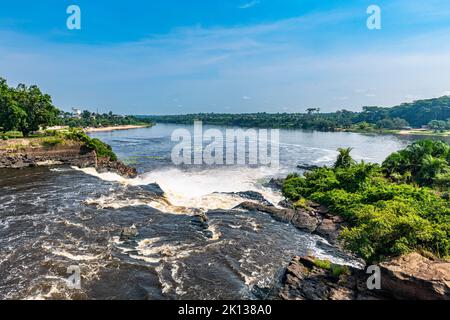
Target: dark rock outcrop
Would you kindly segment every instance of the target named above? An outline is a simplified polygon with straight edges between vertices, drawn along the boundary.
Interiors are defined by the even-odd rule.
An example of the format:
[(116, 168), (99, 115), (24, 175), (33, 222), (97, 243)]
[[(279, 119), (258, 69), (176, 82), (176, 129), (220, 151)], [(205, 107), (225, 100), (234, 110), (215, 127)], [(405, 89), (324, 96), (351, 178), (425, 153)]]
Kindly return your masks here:
[(108, 158), (98, 158), (95, 151), (83, 145), (77, 144), (49, 147), (40, 146), (36, 147), (31, 146), (15, 149), (8, 149), (6, 148), (0, 149), (0, 168), (12, 168), (17, 169), (29, 167), (52, 166), (57, 166), (61, 165), (78, 167), (80, 168), (93, 167), (97, 168), (100, 172), (108, 171), (117, 173), (125, 177), (135, 177), (137, 173), (136, 169), (128, 166), (119, 161), (112, 161)]
[(76, 166), (81, 168), (88, 167), (97, 167), (97, 159), (95, 151), (92, 150), (84, 146), (76, 145), (71, 146), (61, 146), (49, 148), (42, 147), (38, 148), (26, 148), (18, 150), (0, 150), (0, 168), (20, 168), (40, 166), (46, 166), (63, 165)]
[(285, 179), (279, 178), (272, 178), (267, 184), (267, 186), (276, 190), (280, 190), (284, 187), (283, 186)]
[(138, 234), (138, 230), (136, 226), (134, 225), (130, 226), (132, 227), (126, 227), (122, 229), (120, 236), (120, 241), (125, 241), (134, 240)]
[(334, 217), (322, 213), (324, 212), (328, 212), (325, 207), (319, 205), (315, 208), (311, 207), (307, 209), (299, 208), (278, 208), (257, 203), (249, 202), (243, 202), (235, 208), (240, 209), (263, 212), (271, 215), (275, 219), (282, 222), (292, 223), (296, 227), (301, 230), (322, 236), (334, 245), (340, 245), (339, 239), (339, 235), (342, 229), (345, 225), (344, 221), (338, 217)]
[(367, 277), (364, 271), (356, 268), (345, 266), (338, 266), (345, 271), (340, 274), (334, 274), (329, 270), (321, 268), (317, 266), (313, 257), (294, 257), (287, 268), (282, 281), (282, 286), (279, 292), (280, 299), (289, 300), (360, 300), (375, 299), (377, 300), (390, 298), (389, 294), (384, 291), (370, 291), (365, 284)]
[(297, 167), (298, 169), (307, 170), (305, 171), (310, 171), (320, 168), (320, 167), (316, 165), (306, 164), (298, 164)]
[(98, 158), (97, 163), (97, 170), (100, 172), (113, 172), (118, 174), (124, 177), (133, 178), (137, 176), (137, 170), (134, 168), (126, 165), (120, 161), (112, 161), (108, 158), (104, 158)]
[(450, 262), (440, 261), (434, 261), (423, 256), (417, 253), (412, 253), (388, 261), (380, 264), (382, 284), (383, 288), (392, 292), (395, 297), (399, 299), (446, 300), (450, 300)]
[(424, 257), (417, 253), (412, 253), (407, 255), (384, 262), (379, 265), (381, 273), (381, 288), (370, 290), (367, 285), (367, 280), (371, 274), (367, 274), (365, 270), (347, 266), (333, 265), (342, 271), (338, 273), (334, 273), (330, 270), (319, 267), (314, 257), (294, 257), (286, 269), (279, 292), (279, 297), (286, 300), (374, 300), (397, 299), (420, 300), (450, 300), (450, 262), (434, 261)]

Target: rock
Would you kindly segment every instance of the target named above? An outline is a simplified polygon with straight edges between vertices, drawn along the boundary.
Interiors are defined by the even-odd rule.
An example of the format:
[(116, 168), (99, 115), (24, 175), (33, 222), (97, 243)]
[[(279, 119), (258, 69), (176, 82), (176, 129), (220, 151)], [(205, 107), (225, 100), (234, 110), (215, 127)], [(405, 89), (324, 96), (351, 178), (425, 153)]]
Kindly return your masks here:
[(135, 178), (137, 175), (137, 170), (134, 168), (126, 165), (120, 161), (113, 161), (109, 159), (111, 158), (105, 157), (101, 158), (98, 158), (97, 163), (97, 170), (100, 172), (114, 172), (124, 177), (131, 178)]
[(307, 170), (305, 171), (310, 171), (320, 168), (320, 167), (316, 165), (304, 164), (298, 164), (297, 167), (298, 169)]
[(279, 178), (273, 178), (268, 182), (267, 186), (276, 190), (280, 190), (284, 187), (283, 186), (285, 179)]
[(154, 194), (163, 197), (165, 193), (160, 186), (156, 183), (152, 183), (144, 186), (141, 186), (141, 188)]
[(307, 231), (311, 233), (313, 233), (316, 229), (320, 222), (316, 217), (310, 215), (310, 214), (303, 210), (299, 210), (297, 209), (291, 220), (291, 223), (296, 227), (301, 230)]
[(328, 240), (330, 243), (334, 244), (338, 244), (339, 240), (339, 236), (341, 231), (343, 227), (341, 223), (336, 222), (332, 219), (324, 218), (315, 230), (315, 232), (314, 233)]
[(200, 227), (202, 229), (208, 229), (209, 226), (208, 221), (209, 220), (205, 213), (200, 213), (195, 215), (194, 215), (191, 220), (191, 223), (196, 226)]
[(96, 152), (81, 145), (71, 145), (69, 146), (56, 146), (51, 148), (39, 147), (30, 147), (17, 150), (0, 150), (0, 168), (13, 168), (18, 169), (33, 166), (50, 166), (61, 165), (76, 166), (81, 168), (93, 166), (94, 168), (97, 164)]
[(279, 206), (290, 209), (293, 209), (294, 207), (293, 203), (290, 201), (285, 199), (285, 200), (280, 201), (278, 204)]
[(436, 261), (426, 258), (417, 253), (412, 253), (388, 261), (380, 264), (381, 274), (381, 284), (382, 288), (392, 293), (396, 298), (401, 299), (441, 300), (450, 300), (450, 262)]
[(341, 274), (337, 277), (332, 274), (330, 270), (320, 268), (316, 266), (314, 257), (307, 256), (305, 257), (294, 257), (286, 269), (279, 292), (279, 297), (285, 300), (357, 300), (361, 298), (368, 299), (386, 299), (386, 295), (384, 291), (371, 292), (363, 285), (359, 290), (357, 283), (365, 283), (367, 276), (364, 271), (350, 267), (346, 267), (349, 272)]
[(269, 206), (274, 206), (267, 200), (266, 200), (262, 194), (258, 192), (254, 191), (246, 191), (242, 192), (233, 192), (225, 193), (223, 194), (235, 195), (240, 197), (246, 199), (257, 201), (264, 205)]
[(269, 214), (275, 219), (282, 222), (291, 222), (292, 219), (295, 214), (295, 211), (291, 209), (280, 209), (270, 206), (266, 206), (261, 204), (250, 202), (244, 202), (234, 208), (237, 209), (243, 209), (251, 211), (257, 211), (267, 213)]
[(138, 235), (138, 231), (136, 226), (134, 225), (130, 226), (132, 227), (126, 227), (122, 229), (120, 236), (120, 241), (125, 241), (132, 240)]
[(363, 270), (347, 266), (347, 272), (341, 274), (337, 277), (332, 274), (330, 270), (322, 269), (316, 266), (315, 258), (310, 256), (293, 258), (286, 269), (279, 292), (279, 298), (290, 300), (379, 300), (391, 299), (450, 300), (449, 280), (450, 276), (450, 262), (432, 260), (417, 253), (413, 253), (392, 259), (379, 265), (381, 272), (381, 290), (368, 290), (367, 285), (368, 274)]

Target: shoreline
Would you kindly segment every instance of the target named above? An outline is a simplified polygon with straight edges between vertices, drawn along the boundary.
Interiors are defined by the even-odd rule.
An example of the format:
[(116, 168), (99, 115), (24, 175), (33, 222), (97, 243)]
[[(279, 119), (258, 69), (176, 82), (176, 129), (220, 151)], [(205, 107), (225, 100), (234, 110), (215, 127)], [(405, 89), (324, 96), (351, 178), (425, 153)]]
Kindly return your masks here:
[(82, 129), (87, 133), (98, 132), (107, 132), (123, 130), (127, 130), (145, 128), (150, 127), (150, 125), (124, 125), (120, 126), (114, 126), (97, 128), (91, 127), (86, 128)]

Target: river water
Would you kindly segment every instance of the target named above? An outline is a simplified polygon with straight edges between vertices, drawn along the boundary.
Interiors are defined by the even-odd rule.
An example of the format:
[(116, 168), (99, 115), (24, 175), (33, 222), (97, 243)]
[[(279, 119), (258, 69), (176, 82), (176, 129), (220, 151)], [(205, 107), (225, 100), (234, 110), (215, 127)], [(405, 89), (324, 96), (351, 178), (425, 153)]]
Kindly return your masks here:
[[(175, 166), (171, 160), (171, 151), (175, 143), (170, 140), (171, 133), (180, 126), (166, 124), (144, 129), (96, 133), (92, 135), (110, 144), (120, 159), (138, 168), (139, 176), (134, 179), (125, 179), (110, 173), (98, 174), (95, 170), (64, 167), (0, 171), (0, 299), (256, 299), (273, 298), (285, 267), (292, 256), (310, 253), (340, 263), (354, 265), (358, 262), (331, 247), (324, 239), (304, 233), (287, 224), (275, 221), (266, 214), (230, 209), (247, 200), (245, 194), (231, 194), (237, 192), (256, 191), (263, 195), (265, 199), (276, 205), (282, 198), (281, 193), (266, 186), (271, 177), (281, 177), (296, 170), (296, 164), (303, 163), (321, 165), (331, 164), (337, 156), (337, 147), (353, 147), (353, 158), (370, 162), (380, 162), (390, 153), (406, 146), (411, 141), (406, 138), (387, 135), (364, 135), (352, 133), (328, 133), (293, 130), (280, 132), (280, 166)], [(81, 272), (81, 289), (70, 289), (66, 283), (68, 266), (78, 266)], [(209, 229), (200, 228), (192, 216), (200, 212), (206, 213), (209, 219)], [(135, 225), (139, 235), (129, 240), (120, 238), (121, 229)], [(162, 198), (154, 184), (158, 184), (165, 194)], [(182, 127), (192, 131), (190, 126)]]

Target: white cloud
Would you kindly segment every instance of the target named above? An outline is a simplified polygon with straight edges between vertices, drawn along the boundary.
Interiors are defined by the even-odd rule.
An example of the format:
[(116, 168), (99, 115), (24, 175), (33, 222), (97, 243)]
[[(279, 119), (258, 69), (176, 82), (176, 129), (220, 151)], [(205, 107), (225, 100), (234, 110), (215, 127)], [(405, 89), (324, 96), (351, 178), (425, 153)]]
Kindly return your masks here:
[(243, 4), (237, 7), (240, 9), (248, 9), (253, 7), (259, 4), (261, 2), (257, 0), (253, 0), (255, 1), (248, 2)]
[[(247, 112), (260, 111), (277, 112), (284, 107), (293, 105), (303, 110), (304, 106), (313, 105), (327, 111), (343, 108), (354, 111), (364, 105), (395, 105), (405, 101), (405, 96), (409, 94), (432, 97), (437, 93), (447, 91), (450, 80), (450, 48), (441, 39), (449, 33), (445, 30), (441, 34), (418, 34), (411, 38), (374, 40), (374, 44), (360, 43), (352, 37), (339, 39), (339, 44), (319, 43), (315, 37), (319, 31), (322, 36), (335, 25), (340, 25), (352, 17), (350, 12), (340, 11), (312, 15), (277, 21), (271, 23), (225, 28), (206, 28), (196, 27), (176, 29), (167, 34), (155, 36), (136, 42), (103, 45), (56, 43), (14, 33), (0, 32), (0, 76), (6, 77), (13, 85), (19, 82), (36, 83), (53, 96), (58, 106), (68, 109), (75, 105), (98, 107), (110, 107), (117, 112), (123, 111), (139, 113), (179, 113), (178, 105), (183, 105), (184, 112), (219, 111), (211, 108), (213, 104), (230, 106), (229, 112)], [(135, 110), (125, 109), (131, 105), (145, 106)], [(271, 101), (267, 105), (260, 101)]]

